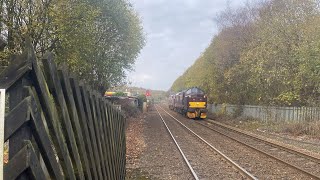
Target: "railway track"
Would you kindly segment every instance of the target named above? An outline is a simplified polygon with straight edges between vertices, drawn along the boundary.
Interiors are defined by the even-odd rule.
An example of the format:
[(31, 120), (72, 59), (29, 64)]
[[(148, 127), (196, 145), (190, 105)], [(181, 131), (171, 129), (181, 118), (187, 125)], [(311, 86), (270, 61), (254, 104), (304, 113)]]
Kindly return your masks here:
[[(181, 122), (159, 106), (158, 107), (158, 108), (156, 106), (156, 111), (157, 111), (162, 121), (167, 129), (179, 151), (183, 157), (183, 158), (190, 170), (194, 178), (195, 179), (199, 179), (199, 178), (196, 172), (190, 163), (182, 149), (179, 145), (175, 137), (171, 131), (167, 124), (168, 120), (166, 122), (161, 114), (158, 109), (159, 107), (163, 112), (177, 123), (184, 128), (186, 132), (190, 133), (191, 135), (195, 137), (204, 144), (212, 151), (218, 156), (229, 164), (232, 168), (237, 170), (244, 178), (249, 179), (257, 179), (257, 178), (233, 161), (228, 157), (220, 151), (205, 140), (189, 128), (182, 123)], [(176, 128), (175, 131), (177, 131), (177, 129), (182, 129), (180, 128)], [(193, 146), (198, 148), (200, 148), (197, 146)]]
[(158, 113), (161, 119), (170, 135), (178, 149), (183, 158), (194, 178), (194, 179), (199, 180), (198, 176), (195, 172), (193, 168), (190, 164), (181, 148), (174, 137), (172, 133), (167, 124), (161, 115), (157, 108), (156, 109), (156, 110)]
[[(226, 132), (223, 134), (217, 131), (212, 131), (212, 128), (216, 128), (218, 126), (211, 126), (206, 130), (199, 125), (199, 121), (194, 121), (186, 118), (179, 115), (181, 120), (190, 128), (195, 130), (199, 134), (207, 139), (221, 149), (225, 153), (235, 161), (245, 168), (250, 170), (256, 177), (264, 179), (319, 179), (319, 175), (318, 173), (320, 170), (318, 160), (318, 158), (298, 151), (298, 153), (306, 154), (299, 157), (301, 158), (296, 158), (298, 155), (287, 152), (280, 152), (278, 158), (274, 153), (278, 152), (278, 148), (274, 147), (272, 148), (268, 148), (262, 142), (249, 145), (252, 139), (248, 137), (248, 139), (240, 139), (242, 136), (234, 132), (225, 130)], [(302, 166), (309, 165), (311, 169), (307, 169)], [(309, 159), (309, 158), (314, 159), (309, 161), (302, 161), (305, 159)], [(265, 150), (259, 149), (265, 146)], [(291, 162), (295, 159), (297, 160), (295, 163)], [(254, 146), (261, 146), (258, 148), (254, 148)], [(205, 122), (209, 122), (207, 121), (200, 121), (200, 123)], [(302, 156), (307, 156), (308, 158), (300, 157)]]
[(235, 141), (262, 153), (287, 165), (308, 176), (313, 179), (320, 179), (320, 159), (314, 156), (292, 149), (279, 144), (277, 144), (249, 134), (245, 132), (241, 131), (229, 126), (223, 125), (223, 124), (211, 121), (204, 121), (211, 125), (204, 124), (203, 122), (198, 122), (196, 123), (213, 131), (229, 138)]

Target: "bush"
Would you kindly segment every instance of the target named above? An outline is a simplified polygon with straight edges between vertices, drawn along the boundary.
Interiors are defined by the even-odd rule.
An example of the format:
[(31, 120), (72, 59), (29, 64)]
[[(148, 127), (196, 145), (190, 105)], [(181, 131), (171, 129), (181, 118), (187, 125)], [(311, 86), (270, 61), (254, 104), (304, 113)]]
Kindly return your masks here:
[(314, 121), (310, 122), (297, 122), (287, 123), (283, 125), (282, 132), (291, 134), (296, 136), (307, 135), (316, 136), (320, 136), (320, 122)]
[(128, 116), (129, 117), (137, 117), (141, 112), (138, 107), (134, 105), (132, 101), (128, 99), (120, 99), (122, 100), (117, 100), (117, 103), (115, 104), (121, 105), (121, 110), (127, 119)]

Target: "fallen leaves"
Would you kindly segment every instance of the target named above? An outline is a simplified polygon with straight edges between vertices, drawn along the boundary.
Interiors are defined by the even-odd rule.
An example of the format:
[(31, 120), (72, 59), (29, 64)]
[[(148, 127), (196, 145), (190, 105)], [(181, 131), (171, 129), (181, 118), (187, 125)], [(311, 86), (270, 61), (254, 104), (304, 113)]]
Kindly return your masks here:
[(145, 141), (143, 135), (143, 127), (144, 118), (141, 116), (137, 118), (132, 118), (128, 119), (128, 125), (126, 131), (126, 148), (127, 146), (126, 153), (126, 160), (128, 165), (136, 165), (138, 161), (139, 157), (143, 151), (146, 146)]

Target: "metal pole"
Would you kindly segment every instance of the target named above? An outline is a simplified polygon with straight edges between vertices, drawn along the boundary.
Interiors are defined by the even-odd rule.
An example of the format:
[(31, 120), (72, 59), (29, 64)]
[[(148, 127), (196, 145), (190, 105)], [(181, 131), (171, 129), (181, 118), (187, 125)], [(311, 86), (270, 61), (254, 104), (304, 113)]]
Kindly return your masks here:
[(4, 126), (5, 108), (5, 89), (0, 89), (0, 180), (3, 180), (3, 159), (4, 151)]

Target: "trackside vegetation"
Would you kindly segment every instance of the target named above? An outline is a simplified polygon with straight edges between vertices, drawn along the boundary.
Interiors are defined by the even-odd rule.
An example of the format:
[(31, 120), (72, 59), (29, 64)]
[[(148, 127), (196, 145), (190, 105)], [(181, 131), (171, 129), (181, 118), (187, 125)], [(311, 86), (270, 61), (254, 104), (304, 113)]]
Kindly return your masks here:
[(1, 42), (0, 63), (1, 66), (7, 66), (10, 62), (10, 58), (14, 54), (21, 53), (26, 36), (33, 39), (32, 43), (38, 57), (42, 57), (48, 50), (55, 54), (55, 61), (59, 64), (67, 64), (70, 71), (86, 83), (103, 92), (109, 87), (121, 84), (125, 81), (126, 71), (131, 69), (140, 51), (144, 45), (145, 41), (141, 23), (137, 14), (130, 3), (126, 0), (45, 0), (41, 1), (27, 0), (0, 0), (0, 29), (1, 39), (7, 44), (4, 49)]
[(224, 11), (217, 15), (216, 22), (219, 28), (219, 33), (213, 37), (210, 44), (192, 66), (172, 84), (171, 91), (178, 91), (188, 87), (197, 86), (207, 91), (210, 102), (237, 104), (297, 106), (310, 106), (319, 105), (320, 81), (320, 28), (320, 17), (319, 0), (268, 0), (253, 3), (249, 2), (241, 8), (233, 9), (229, 7)]

